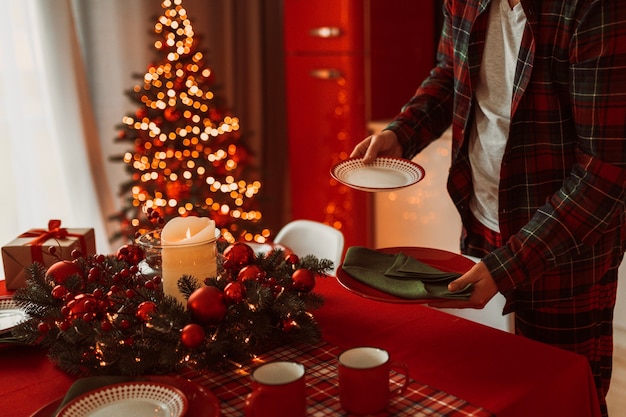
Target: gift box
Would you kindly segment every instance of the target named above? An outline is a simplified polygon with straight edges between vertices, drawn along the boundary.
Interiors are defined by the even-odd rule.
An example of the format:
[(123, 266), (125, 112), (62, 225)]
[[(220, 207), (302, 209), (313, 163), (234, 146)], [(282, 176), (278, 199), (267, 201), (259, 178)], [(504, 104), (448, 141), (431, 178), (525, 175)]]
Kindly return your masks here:
[[(72, 260), (72, 251), (78, 249), (84, 256), (95, 254), (95, 236), (93, 228), (61, 228), (60, 220), (51, 220), (48, 225), (48, 229), (32, 229), (20, 235), (14, 240), (2, 247), (2, 255), (6, 288), (10, 290), (14, 290), (25, 286), (27, 277), (26, 267), (37, 261), (47, 267), (60, 260)], [(54, 255), (49, 252), (49, 247), (55, 247)]]

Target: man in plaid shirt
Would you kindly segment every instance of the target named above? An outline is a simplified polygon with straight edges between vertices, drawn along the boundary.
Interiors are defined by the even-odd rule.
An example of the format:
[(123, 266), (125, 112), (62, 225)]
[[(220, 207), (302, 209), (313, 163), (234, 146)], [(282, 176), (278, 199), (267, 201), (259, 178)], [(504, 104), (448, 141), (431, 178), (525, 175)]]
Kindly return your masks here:
[(607, 414), (605, 400), (611, 376), (613, 340), (612, 327), (618, 272), (626, 242), (626, 1), (618, 0), (445, 0), (443, 26), (436, 67), (385, 131), (367, 138), (356, 147), (351, 155), (369, 161), (378, 155), (412, 158), (452, 125), (452, 163), (447, 187), (464, 224), (461, 246), (463, 252), (483, 259), (449, 287), (452, 291), (471, 283), (474, 287), (470, 302), (442, 301), (436, 307), (482, 307), (499, 291), (507, 300), (504, 313), (516, 312), (516, 333), (585, 355), (593, 371), (603, 414)]

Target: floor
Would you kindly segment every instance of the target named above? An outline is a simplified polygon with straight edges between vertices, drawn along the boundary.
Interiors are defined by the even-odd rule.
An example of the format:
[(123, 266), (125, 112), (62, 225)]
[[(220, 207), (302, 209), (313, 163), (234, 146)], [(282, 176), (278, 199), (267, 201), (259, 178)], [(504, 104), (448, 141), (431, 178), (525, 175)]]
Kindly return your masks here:
[(610, 389), (607, 397), (607, 401), (609, 410), (609, 417), (626, 417), (626, 345), (617, 345), (614, 351), (613, 372)]

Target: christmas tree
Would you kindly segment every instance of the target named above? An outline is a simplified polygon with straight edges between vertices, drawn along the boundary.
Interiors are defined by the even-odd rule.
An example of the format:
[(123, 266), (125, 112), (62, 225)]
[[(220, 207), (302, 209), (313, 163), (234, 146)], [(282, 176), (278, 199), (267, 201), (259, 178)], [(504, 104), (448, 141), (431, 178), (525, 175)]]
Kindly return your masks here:
[(131, 238), (154, 227), (151, 216), (166, 221), (173, 217), (193, 215), (212, 218), (221, 232), (221, 236), (229, 242), (240, 240), (262, 242), (269, 236), (269, 230), (261, 228), (261, 215), (255, 199), (261, 186), (260, 181), (244, 179), (251, 174), (250, 162), (251, 154), (243, 141), (238, 118), (234, 116), (215, 92), (215, 80), (211, 68), (206, 64), (204, 54), (198, 49), (198, 41), (181, 0), (166, 0), (161, 3), (164, 10), (154, 26), (156, 38), (154, 45), (158, 58), (143, 75), (135, 75), (143, 81), (126, 93), (138, 108), (123, 118), (116, 141), (132, 145), (132, 150), (112, 159), (124, 162), (132, 178), (121, 186), (120, 195), (125, 197), (122, 210), (114, 217), (121, 222), (120, 236)]

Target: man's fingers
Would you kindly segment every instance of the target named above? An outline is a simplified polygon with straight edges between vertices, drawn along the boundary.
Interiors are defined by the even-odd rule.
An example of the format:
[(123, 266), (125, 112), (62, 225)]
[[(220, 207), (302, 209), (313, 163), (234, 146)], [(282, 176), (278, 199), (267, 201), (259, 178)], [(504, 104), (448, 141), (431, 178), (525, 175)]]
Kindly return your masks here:
[(449, 291), (455, 293), (453, 292), (458, 292), (464, 290), (467, 286), (468, 284), (464, 282), (461, 278), (459, 278), (449, 283), (448, 288)]

